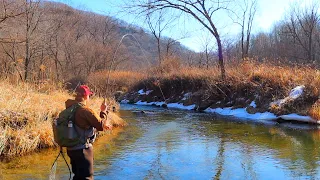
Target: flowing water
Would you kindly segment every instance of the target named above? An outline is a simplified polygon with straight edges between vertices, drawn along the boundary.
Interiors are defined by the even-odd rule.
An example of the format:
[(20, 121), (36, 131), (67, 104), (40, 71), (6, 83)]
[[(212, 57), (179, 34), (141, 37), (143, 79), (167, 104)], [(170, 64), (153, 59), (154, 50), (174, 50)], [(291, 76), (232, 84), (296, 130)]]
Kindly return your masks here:
[[(110, 135), (101, 137), (94, 145), (95, 161), (94, 160), (95, 179), (229, 179), (310, 179), (320, 179), (320, 131), (314, 126), (303, 124), (297, 124), (270, 122), (241, 121), (233, 119), (223, 119), (209, 114), (170, 110), (143, 106), (123, 105), (120, 114), (130, 125), (126, 128), (113, 130)], [(48, 179), (50, 168), (59, 150), (46, 150), (39, 153), (34, 153), (30, 155), (7, 162), (0, 163), (0, 179), (16, 180), (23, 179)], [(56, 175), (57, 179), (68, 179), (69, 175), (67, 167), (61, 157), (57, 164)]]

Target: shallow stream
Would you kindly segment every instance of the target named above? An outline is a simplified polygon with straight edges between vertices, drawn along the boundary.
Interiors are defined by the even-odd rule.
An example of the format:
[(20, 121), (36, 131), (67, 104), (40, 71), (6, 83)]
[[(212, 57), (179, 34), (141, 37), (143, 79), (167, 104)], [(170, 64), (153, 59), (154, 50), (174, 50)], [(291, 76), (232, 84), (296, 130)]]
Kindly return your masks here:
[[(171, 110), (146, 106), (122, 105), (119, 115), (128, 122), (129, 126), (123, 129), (116, 129), (112, 131), (110, 136), (104, 136), (97, 140), (94, 145), (95, 161), (94, 159), (95, 179), (234, 179), (267, 179), (320, 179), (320, 130), (315, 126), (304, 124), (295, 124), (264, 121), (257, 122), (223, 118), (203, 113), (195, 113), (188, 111)], [(51, 166), (59, 150), (46, 150), (6, 162), (0, 163), (0, 179), (12, 180), (27, 179), (48, 179)], [(55, 171), (57, 179), (68, 179), (69, 175), (68, 168), (60, 157)]]

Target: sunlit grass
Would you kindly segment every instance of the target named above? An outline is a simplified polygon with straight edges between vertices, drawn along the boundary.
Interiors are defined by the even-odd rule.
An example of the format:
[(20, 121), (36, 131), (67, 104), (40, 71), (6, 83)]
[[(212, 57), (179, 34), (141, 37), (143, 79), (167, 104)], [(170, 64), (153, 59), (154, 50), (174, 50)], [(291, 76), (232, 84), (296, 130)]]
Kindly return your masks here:
[[(1, 131), (0, 140), (0, 156), (5, 157), (11, 157), (15, 155), (21, 155), (35, 150), (41, 148), (54, 147), (52, 128), (52, 122), (55, 117), (57, 117), (58, 113), (65, 108), (65, 100), (74, 98), (67, 91), (60, 88), (56, 88), (57, 86), (53, 84), (44, 91), (43, 92), (43, 87), (36, 86), (33, 84), (21, 83), (14, 85), (5, 80), (1, 80), (0, 87), (0, 133)], [(91, 99), (89, 105), (91, 107), (98, 113), (103, 99), (96, 96), (95, 98)], [(110, 113), (109, 118), (111, 119), (114, 126), (122, 126), (126, 124), (123, 120), (112, 113)], [(107, 99), (107, 103), (110, 107), (114, 106), (118, 108), (117, 103), (111, 99)]]

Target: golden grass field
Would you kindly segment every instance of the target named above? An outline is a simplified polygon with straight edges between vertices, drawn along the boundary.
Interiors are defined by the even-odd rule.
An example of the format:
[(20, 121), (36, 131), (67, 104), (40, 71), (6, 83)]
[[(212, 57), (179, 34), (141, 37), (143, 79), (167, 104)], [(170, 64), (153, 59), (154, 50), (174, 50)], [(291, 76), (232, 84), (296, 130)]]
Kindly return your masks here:
[[(11, 157), (17, 155), (21, 155), (38, 149), (50, 147), (56, 147), (53, 141), (52, 124), (52, 120), (57, 116), (59, 112), (65, 108), (65, 101), (70, 98), (73, 98), (71, 94), (61, 88), (56, 88), (55, 86), (48, 84), (35, 85), (24, 83), (20, 83), (14, 85), (7, 80), (2, 80), (0, 84), (0, 133), (0, 153), (1, 157)], [(114, 126), (121, 126), (125, 124), (123, 120), (113, 113), (111, 112), (108, 116)], [(103, 99), (97, 97), (90, 100), (88, 105), (98, 112)], [(117, 103), (111, 99), (107, 99), (107, 103), (110, 107), (115, 105), (118, 109)]]

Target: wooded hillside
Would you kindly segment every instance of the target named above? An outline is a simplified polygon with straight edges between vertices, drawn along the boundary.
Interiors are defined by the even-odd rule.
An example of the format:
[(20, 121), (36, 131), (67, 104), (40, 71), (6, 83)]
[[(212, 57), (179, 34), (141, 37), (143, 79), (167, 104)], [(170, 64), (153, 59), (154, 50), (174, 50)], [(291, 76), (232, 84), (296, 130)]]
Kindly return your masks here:
[[(47, 79), (62, 81), (75, 77), (85, 77), (98, 70), (107, 69), (112, 65), (111, 69), (122, 69), (131, 70), (152, 65), (157, 65), (157, 49), (155, 39), (143, 29), (138, 27), (133, 27), (126, 23), (115, 18), (84, 11), (74, 9), (64, 4), (51, 2), (33, 1), (1, 1), (0, 28), (0, 76), (5, 77), (14, 75), (21, 80), (30, 80), (35, 81)], [(183, 46), (178, 42), (166, 37), (160, 45), (166, 50), (166, 56), (178, 56), (192, 52)]]

